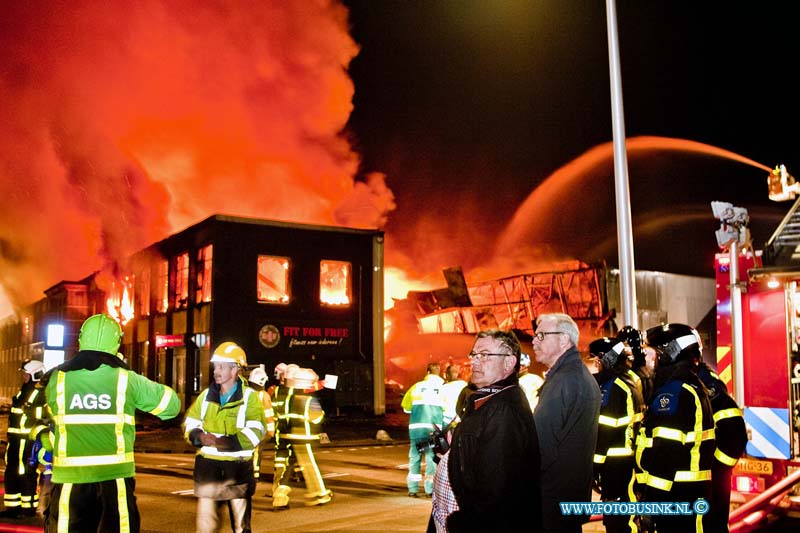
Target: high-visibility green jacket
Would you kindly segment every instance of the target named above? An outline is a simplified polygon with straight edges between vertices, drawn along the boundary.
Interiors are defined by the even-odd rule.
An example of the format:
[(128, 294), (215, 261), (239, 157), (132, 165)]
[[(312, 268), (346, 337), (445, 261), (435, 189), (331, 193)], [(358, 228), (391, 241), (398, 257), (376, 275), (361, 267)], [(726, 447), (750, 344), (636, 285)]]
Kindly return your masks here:
[(135, 476), (133, 445), (135, 438), (135, 413), (137, 409), (150, 413), (163, 420), (175, 417), (180, 412), (180, 402), (174, 390), (129, 370), (121, 360), (106, 353), (86, 350), (78, 352), (75, 357), (52, 370), (47, 377), (46, 396), (55, 426), (53, 448), (53, 483), (90, 483)]
[[(256, 448), (265, 435), (267, 422), (264, 415), (264, 409), (256, 391), (250, 387), (240, 378), (237, 384), (237, 388), (224, 406), (220, 406), (220, 389), (218, 384), (213, 383), (198, 396), (186, 413), (183, 425), (185, 438), (198, 448), (198, 454), (210, 459), (229, 461), (251, 459)], [(214, 434), (218, 439), (218, 446), (201, 446), (196, 439), (196, 434), (200, 431)]]
[(425, 378), (411, 386), (406, 392), (401, 402), (401, 406), (405, 412), (410, 414), (409, 421), (409, 438), (414, 441), (426, 440), (436, 427), (443, 428), (443, 408), (441, 394), (444, 381), (439, 375), (427, 374)]

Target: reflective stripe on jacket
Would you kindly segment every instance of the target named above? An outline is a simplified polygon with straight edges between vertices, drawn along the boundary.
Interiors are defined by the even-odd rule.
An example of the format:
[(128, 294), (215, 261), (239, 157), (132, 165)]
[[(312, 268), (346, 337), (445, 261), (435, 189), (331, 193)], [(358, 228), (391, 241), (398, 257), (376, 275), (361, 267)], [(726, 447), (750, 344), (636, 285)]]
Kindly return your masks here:
[(191, 442), (190, 433), (197, 428), (220, 437), (234, 437), (236, 442), (234, 449), (220, 449), (215, 446), (202, 446), (197, 453), (209, 459), (224, 460), (236, 460), (251, 459), (254, 451), (265, 435), (266, 422), (262, 405), (255, 391), (240, 378), (237, 384), (238, 388), (224, 406), (219, 405), (219, 386), (214, 383), (200, 394), (187, 411), (184, 423), (184, 436)]
[(409, 435), (411, 440), (426, 440), (436, 425), (440, 429), (443, 425), (443, 407), (441, 393), (444, 381), (439, 375), (429, 374), (423, 380), (416, 383), (405, 393), (401, 403), (404, 412), (410, 413), (409, 424)]
[(135, 413), (137, 409), (154, 415), (163, 420), (172, 418), (180, 412), (180, 402), (174, 390), (127, 369), (111, 355), (85, 351), (79, 353), (69, 363), (55, 369), (49, 378), (45, 392), (55, 426), (53, 446), (53, 483), (89, 483), (135, 476), (133, 450), (135, 435)]
[(641, 428), (636, 443), (636, 462), (640, 469), (636, 480), (655, 489), (669, 492), (674, 490), (674, 484), (679, 483), (710, 481), (715, 444), (715, 436), (710, 402), (704, 391), (700, 392), (688, 383), (678, 380), (672, 380), (656, 391)]

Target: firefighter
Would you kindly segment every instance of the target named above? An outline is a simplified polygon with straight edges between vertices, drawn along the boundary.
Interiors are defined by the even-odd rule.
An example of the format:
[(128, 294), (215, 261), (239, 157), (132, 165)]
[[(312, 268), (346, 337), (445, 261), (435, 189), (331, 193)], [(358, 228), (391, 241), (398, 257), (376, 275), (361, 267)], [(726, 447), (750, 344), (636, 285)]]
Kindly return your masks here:
[[(286, 386), (294, 391), (288, 399), (288, 431), (281, 434), (281, 439), (285, 439), (291, 446), (292, 450), (303, 473), (306, 488), (305, 501), (306, 506), (324, 505), (332, 500), (332, 492), (326, 488), (314, 455), (314, 448), (318, 445), (320, 438), (320, 428), (325, 414), (318, 399), (313, 393), (317, 389), (319, 380), (317, 374), (310, 368), (301, 368), (288, 372), (286, 376)], [(277, 486), (273, 495), (273, 508), (288, 508), (291, 487), (289, 487), (287, 469), (277, 472), (281, 475), (273, 481)]]
[(40, 380), (44, 374), (44, 364), (37, 360), (28, 360), (21, 366), (23, 385), (13, 398), (8, 421), (7, 442), (5, 454), (4, 493), (4, 503), (5, 509), (0, 515), (9, 518), (34, 515), (38, 504), (38, 465), (31, 466), (28, 461), (33, 449), (36, 435), (31, 438), (31, 431), (44, 414), (46, 399)]
[(240, 373), (247, 365), (246, 355), (243, 349), (234, 342), (227, 341), (220, 344), (214, 351), (210, 360), (213, 368), (213, 381), (195, 400), (187, 411), (184, 422), (184, 436), (197, 450), (194, 471), (194, 493), (197, 498), (196, 532), (201, 533), (215, 533), (219, 528), (221, 508), (226, 507), (232, 531), (238, 533), (250, 533), (251, 499), (255, 489), (255, 480), (253, 468), (253, 455), (266, 433), (266, 421), (263, 407), (256, 391), (247, 385)]
[(623, 341), (627, 346), (633, 358), (630, 373), (634, 381), (640, 389), (641, 393), (646, 405), (648, 404), (651, 396), (653, 387), (654, 371), (648, 364), (646, 351), (644, 345), (641, 332), (631, 326), (624, 326), (617, 335), (617, 338)]
[(275, 429), (274, 412), (270, 396), (265, 388), (268, 378), (263, 364), (252, 370), (248, 376), (248, 384), (257, 391), (258, 397), (263, 407), (266, 424), (266, 431), (264, 438), (259, 446), (254, 452), (253, 456), (254, 474), (257, 483), (260, 479), (261, 453), (264, 444), (274, 437)]
[(163, 420), (174, 418), (180, 411), (180, 401), (175, 391), (169, 387), (152, 381), (128, 369), (118, 351), (123, 331), (116, 321), (107, 315), (99, 314), (90, 317), (83, 323), (78, 338), (79, 350), (74, 357), (49, 372), (45, 389), (48, 406), (54, 424), (52, 450), (52, 484), (50, 504), (45, 512), (45, 532), (101, 531), (138, 533), (140, 526), (139, 513), (134, 493), (135, 481), (134, 445), (136, 426), (135, 413), (139, 410), (152, 414)]
[[(644, 403), (640, 391), (629, 372), (630, 362), (623, 342), (616, 338), (601, 337), (589, 343), (590, 356), (596, 360), (599, 371), (595, 376), (601, 391), (601, 404), (593, 472), (595, 488), (603, 501), (636, 501), (633, 491), (634, 473), (634, 452), (635, 440), (643, 417)], [(610, 515), (603, 516), (603, 523), (608, 533), (625, 532), (629, 533), (639, 531), (632, 515)]]
[(274, 499), (279, 479), (283, 478), (284, 472), (288, 470), (293, 481), (301, 479), (301, 474), (292, 450), (291, 442), (281, 437), (288, 432), (289, 417), (288, 415), (289, 401), (294, 392), (292, 388), (286, 385), (287, 374), (293, 373), (300, 368), (295, 364), (280, 363), (275, 367), (274, 375), (278, 383), (268, 389), (271, 399), (276, 422), (274, 438), (275, 444), (273, 474), (273, 481), (271, 495)]
[(713, 497), (709, 512), (713, 532), (729, 532), (728, 521), (730, 510), (731, 482), (733, 469), (745, 450), (747, 442), (747, 431), (743, 416), (743, 412), (716, 373), (706, 363), (700, 362), (698, 375), (708, 390), (714, 419), (716, 447), (714, 454), (715, 459), (712, 470)]
[[(433, 481), (436, 469), (435, 455), (431, 446), (424, 446), (434, 431), (443, 427), (443, 407), (441, 393), (444, 381), (440, 374), (441, 368), (439, 363), (434, 362), (428, 364), (425, 378), (411, 386), (404, 395), (401, 404), (404, 412), (410, 414), (409, 421), (409, 472), (407, 476), (408, 496), (417, 498), (420, 484), (422, 480), (425, 495), (431, 498), (433, 490)], [(425, 475), (424, 480), (421, 473), (421, 466), (423, 454), (425, 458)]]
[(538, 391), (544, 381), (539, 375), (529, 371), (530, 363), (530, 356), (525, 353), (521, 353), (520, 360), (520, 369), (518, 375), (519, 385), (524, 392), (528, 401), (532, 411), (534, 410), (538, 402)]
[[(697, 374), (701, 353), (698, 333), (689, 325), (670, 323), (648, 329), (646, 333), (647, 344), (655, 350), (657, 357), (653, 396), (644, 418), (636, 443), (637, 478), (642, 502), (687, 502), (692, 507), (700, 498), (706, 502), (699, 504), (701, 511), (711, 499), (711, 480), (715, 446), (713, 413), (707, 391)], [(707, 514), (653, 515), (649, 517), (658, 531), (668, 532), (709, 531), (710, 521)]]

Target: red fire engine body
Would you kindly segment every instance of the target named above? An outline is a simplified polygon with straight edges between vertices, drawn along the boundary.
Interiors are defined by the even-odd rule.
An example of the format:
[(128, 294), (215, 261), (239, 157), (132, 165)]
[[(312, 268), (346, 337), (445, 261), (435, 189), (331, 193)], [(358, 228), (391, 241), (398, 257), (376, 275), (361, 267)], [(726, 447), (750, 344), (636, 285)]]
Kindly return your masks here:
[[(736, 390), (736, 374), (742, 375), (742, 396), (736, 400), (743, 409), (748, 432), (748, 442), (745, 455), (736, 465), (732, 481), (732, 504), (741, 504), (755, 497), (800, 467), (800, 447), (798, 429), (800, 398), (800, 318), (800, 272), (797, 268), (763, 267), (760, 252), (749, 251), (739, 255), (739, 285), (741, 289), (741, 372), (736, 372), (732, 343), (731, 295), (730, 261), (728, 253), (717, 254), (715, 258), (717, 295), (716, 354), (718, 374), (733, 396)], [(790, 498), (786, 503), (799, 505)]]

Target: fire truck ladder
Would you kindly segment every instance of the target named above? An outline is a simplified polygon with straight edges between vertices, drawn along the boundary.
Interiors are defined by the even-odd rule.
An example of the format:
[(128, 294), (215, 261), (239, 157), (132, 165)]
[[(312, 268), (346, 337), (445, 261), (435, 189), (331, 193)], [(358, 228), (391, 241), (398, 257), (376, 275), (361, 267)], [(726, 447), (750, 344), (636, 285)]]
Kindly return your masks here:
[(764, 249), (765, 259), (765, 263), (773, 264), (780, 259), (784, 261), (797, 261), (800, 257), (800, 198), (798, 198), (768, 241)]

